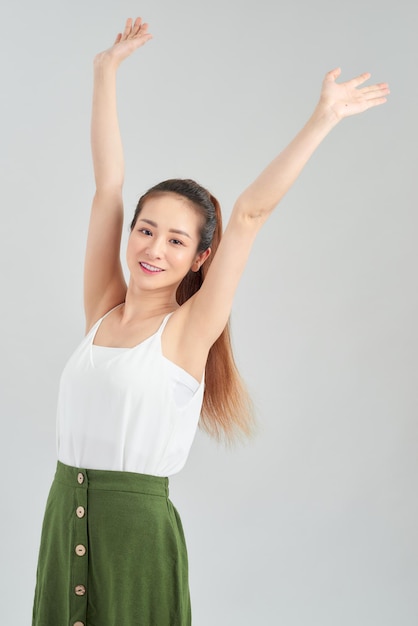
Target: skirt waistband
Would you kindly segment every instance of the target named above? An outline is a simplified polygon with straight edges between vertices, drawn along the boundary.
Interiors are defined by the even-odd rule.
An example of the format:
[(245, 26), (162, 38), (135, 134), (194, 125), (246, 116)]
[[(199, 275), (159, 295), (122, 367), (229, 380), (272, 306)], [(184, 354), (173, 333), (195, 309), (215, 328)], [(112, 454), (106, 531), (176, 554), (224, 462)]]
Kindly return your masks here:
[(69, 466), (58, 461), (54, 480), (68, 486), (76, 488), (115, 491), (136, 492), (141, 494), (168, 497), (169, 493), (169, 482), (167, 477), (163, 477), (145, 474), (121, 471), (88, 469)]

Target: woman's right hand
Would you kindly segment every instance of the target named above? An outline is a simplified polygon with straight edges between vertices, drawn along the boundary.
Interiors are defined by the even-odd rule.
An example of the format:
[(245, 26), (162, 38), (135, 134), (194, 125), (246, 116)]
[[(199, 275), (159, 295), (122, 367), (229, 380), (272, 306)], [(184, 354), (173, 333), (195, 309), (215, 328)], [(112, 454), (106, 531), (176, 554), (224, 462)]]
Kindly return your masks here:
[(112, 47), (98, 54), (95, 59), (95, 62), (110, 60), (114, 62), (118, 65), (138, 48), (147, 43), (153, 37), (148, 31), (148, 23), (142, 23), (142, 18), (138, 16), (133, 23), (132, 17), (127, 19), (123, 33), (118, 34)]

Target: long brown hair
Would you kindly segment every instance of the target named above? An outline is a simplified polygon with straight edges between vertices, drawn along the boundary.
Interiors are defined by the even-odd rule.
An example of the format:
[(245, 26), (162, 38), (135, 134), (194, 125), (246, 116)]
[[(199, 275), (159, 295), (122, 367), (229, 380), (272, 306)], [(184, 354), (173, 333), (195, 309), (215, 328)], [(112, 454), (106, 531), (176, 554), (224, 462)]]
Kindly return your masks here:
[[(236, 365), (233, 355), (230, 332), (230, 320), (210, 350), (205, 370), (205, 390), (200, 423), (203, 429), (217, 439), (224, 439), (231, 441), (243, 435), (249, 436), (255, 427), (251, 400)], [(197, 252), (201, 252), (210, 247), (212, 252), (197, 272), (189, 271), (177, 289), (176, 298), (179, 306), (199, 290), (204, 280), (222, 237), (222, 219), (219, 201), (203, 187), (191, 179), (171, 179), (162, 182), (149, 189), (139, 200), (130, 226), (132, 230), (147, 198), (153, 195), (169, 192), (178, 194), (188, 199), (204, 218), (200, 236), (200, 241)]]

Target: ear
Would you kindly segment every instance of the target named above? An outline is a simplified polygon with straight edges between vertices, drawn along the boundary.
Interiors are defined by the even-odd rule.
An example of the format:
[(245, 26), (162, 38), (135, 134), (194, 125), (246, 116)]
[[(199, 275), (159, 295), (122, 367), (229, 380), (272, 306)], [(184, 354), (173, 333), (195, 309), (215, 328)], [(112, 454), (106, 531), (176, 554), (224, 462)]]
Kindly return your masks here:
[(208, 248), (197, 256), (191, 268), (192, 271), (197, 272), (209, 256), (210, 256), (211, 252), (211, 248)]

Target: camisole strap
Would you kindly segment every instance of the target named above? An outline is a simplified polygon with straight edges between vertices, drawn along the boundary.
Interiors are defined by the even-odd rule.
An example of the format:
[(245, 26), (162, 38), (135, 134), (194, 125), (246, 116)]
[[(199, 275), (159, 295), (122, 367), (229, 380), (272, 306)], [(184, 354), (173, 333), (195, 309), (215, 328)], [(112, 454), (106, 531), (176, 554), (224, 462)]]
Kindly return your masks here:
[(156, 334), (157, 336), (161, 337), (163, 331), (169, 319), (173, 313), (173, 311), (165, 316)]
[(97, 320), (93, 327), (101, 323), (102, 320), (107, 317), (110, 313), (124, 304), (124, 302), (122, 302), (111, 309), (107, 312), (100, 318)]

